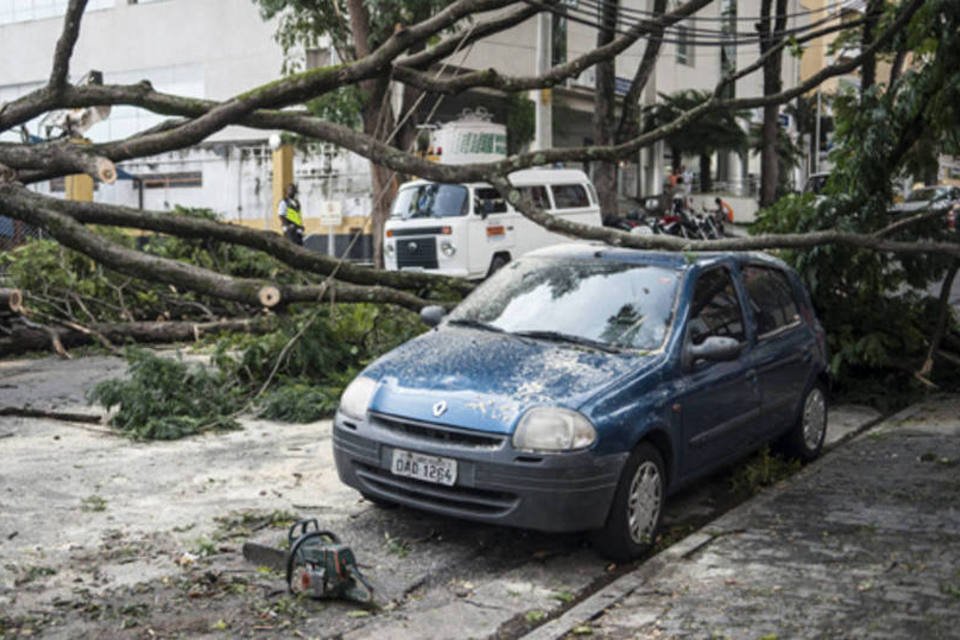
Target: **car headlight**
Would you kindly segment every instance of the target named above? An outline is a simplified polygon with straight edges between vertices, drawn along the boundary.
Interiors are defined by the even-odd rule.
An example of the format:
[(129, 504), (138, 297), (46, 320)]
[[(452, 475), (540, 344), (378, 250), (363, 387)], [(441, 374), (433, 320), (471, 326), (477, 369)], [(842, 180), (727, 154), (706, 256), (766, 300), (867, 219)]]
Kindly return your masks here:
[(340, 398), (339, 411), (349, 417), (362, 420), (365, 416), (371, 400), (377, 386), (377, 382), (371, 378), (363, 376), (357, 376), (347, 387)]
[(447, 241), (442, 241), (440, 247), (441, 251), (446, 257), (450, 257), (454, 256), (457, 250), (455, 246), (451, 242)]
[(578, 412), (558, 407), (536, 407), (526, 412), (521, 419), (513, 436), (513, 445), (516, 449), (547, 452), (576, 450), (588, 447), (596, 441), (596, 431), (588, 419)]
[(384, 247), (384, 251), (389, 255), (393, 255), (395, 251), (395, 248), (393, 243), (385, 243)]

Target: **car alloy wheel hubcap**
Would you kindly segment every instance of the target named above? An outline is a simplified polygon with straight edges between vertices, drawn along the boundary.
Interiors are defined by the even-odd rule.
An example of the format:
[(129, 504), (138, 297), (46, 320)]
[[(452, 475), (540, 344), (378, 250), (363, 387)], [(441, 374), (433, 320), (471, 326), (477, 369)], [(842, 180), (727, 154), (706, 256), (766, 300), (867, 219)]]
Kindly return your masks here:
[(660, 511), (662, 500), (662, 485), (659, 469), (653, 462), (645, 461), (638, 468), (631, 482), (628, 503), (628, 522), (631, 538), (635, 544), (647, 544), (651, 542)]
[(808, 395), (805, 404), (803, 414), (803, 436), (806, 447), (811, 451), (816, 449), (819, 445), (825, 431), (826, 423), (826, 404), (822, 391), (815, 387)]

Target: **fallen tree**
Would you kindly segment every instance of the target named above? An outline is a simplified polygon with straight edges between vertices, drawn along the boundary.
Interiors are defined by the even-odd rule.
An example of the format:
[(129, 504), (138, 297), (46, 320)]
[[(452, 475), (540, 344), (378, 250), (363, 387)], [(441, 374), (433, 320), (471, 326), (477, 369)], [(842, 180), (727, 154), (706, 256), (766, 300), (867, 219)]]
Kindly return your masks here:
[(240, 333), (261, 334), (276, 328), (271, 318), (233, 319), (205, 322), (164, 321), (154, 322), (101, 323), (82, 325), (70, 322), (70, 326), (55, 326), (19, 323), (12, 326), (5, 332), (0, 333), (0, 358), (35, 351), (61, 348), (65, 349), (107, 341), (112, 346), (123, 345), (128, 342), (162, 344), (195, 342), (205, 337), (228, 333)]

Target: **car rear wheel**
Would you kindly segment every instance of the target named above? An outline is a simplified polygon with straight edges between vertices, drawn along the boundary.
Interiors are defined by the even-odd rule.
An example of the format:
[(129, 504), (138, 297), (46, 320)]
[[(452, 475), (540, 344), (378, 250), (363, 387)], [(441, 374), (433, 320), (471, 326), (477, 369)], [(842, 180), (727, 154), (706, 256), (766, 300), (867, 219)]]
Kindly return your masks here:
[(800, 413), (794, 427), (786, 434), (781, 442), (781, 447), (786, 454), (806, 462), (817, 458), (821, 453), (826, 433), (828, 409), (825, 389), (822, 383), (818, 382), (809, 390), (804, 398)]
[(624, 466), (605, 527), (593, 535), (594, 548), (598, 553), (618, 562), (630, 561), (637, 558), (653, 546), (660, 525), (665, 497), (666, 479), (664, 462), (658, 450), (649, 443), (641, 443), (631, 454)]

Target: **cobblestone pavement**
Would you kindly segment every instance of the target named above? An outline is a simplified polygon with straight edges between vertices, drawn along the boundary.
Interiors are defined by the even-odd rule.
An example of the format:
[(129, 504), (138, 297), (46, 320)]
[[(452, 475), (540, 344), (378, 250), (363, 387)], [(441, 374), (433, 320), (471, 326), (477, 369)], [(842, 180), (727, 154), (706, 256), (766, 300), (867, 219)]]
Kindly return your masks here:
[(720, 517), (696, 535), (655, 558), (528, 637), (551, 638), (576, 635), (615, 638), (960, 638), (960, 400), (955, 396), (928, 401), (908, 417), (890, 419), (834, 451), (780, 485)]

